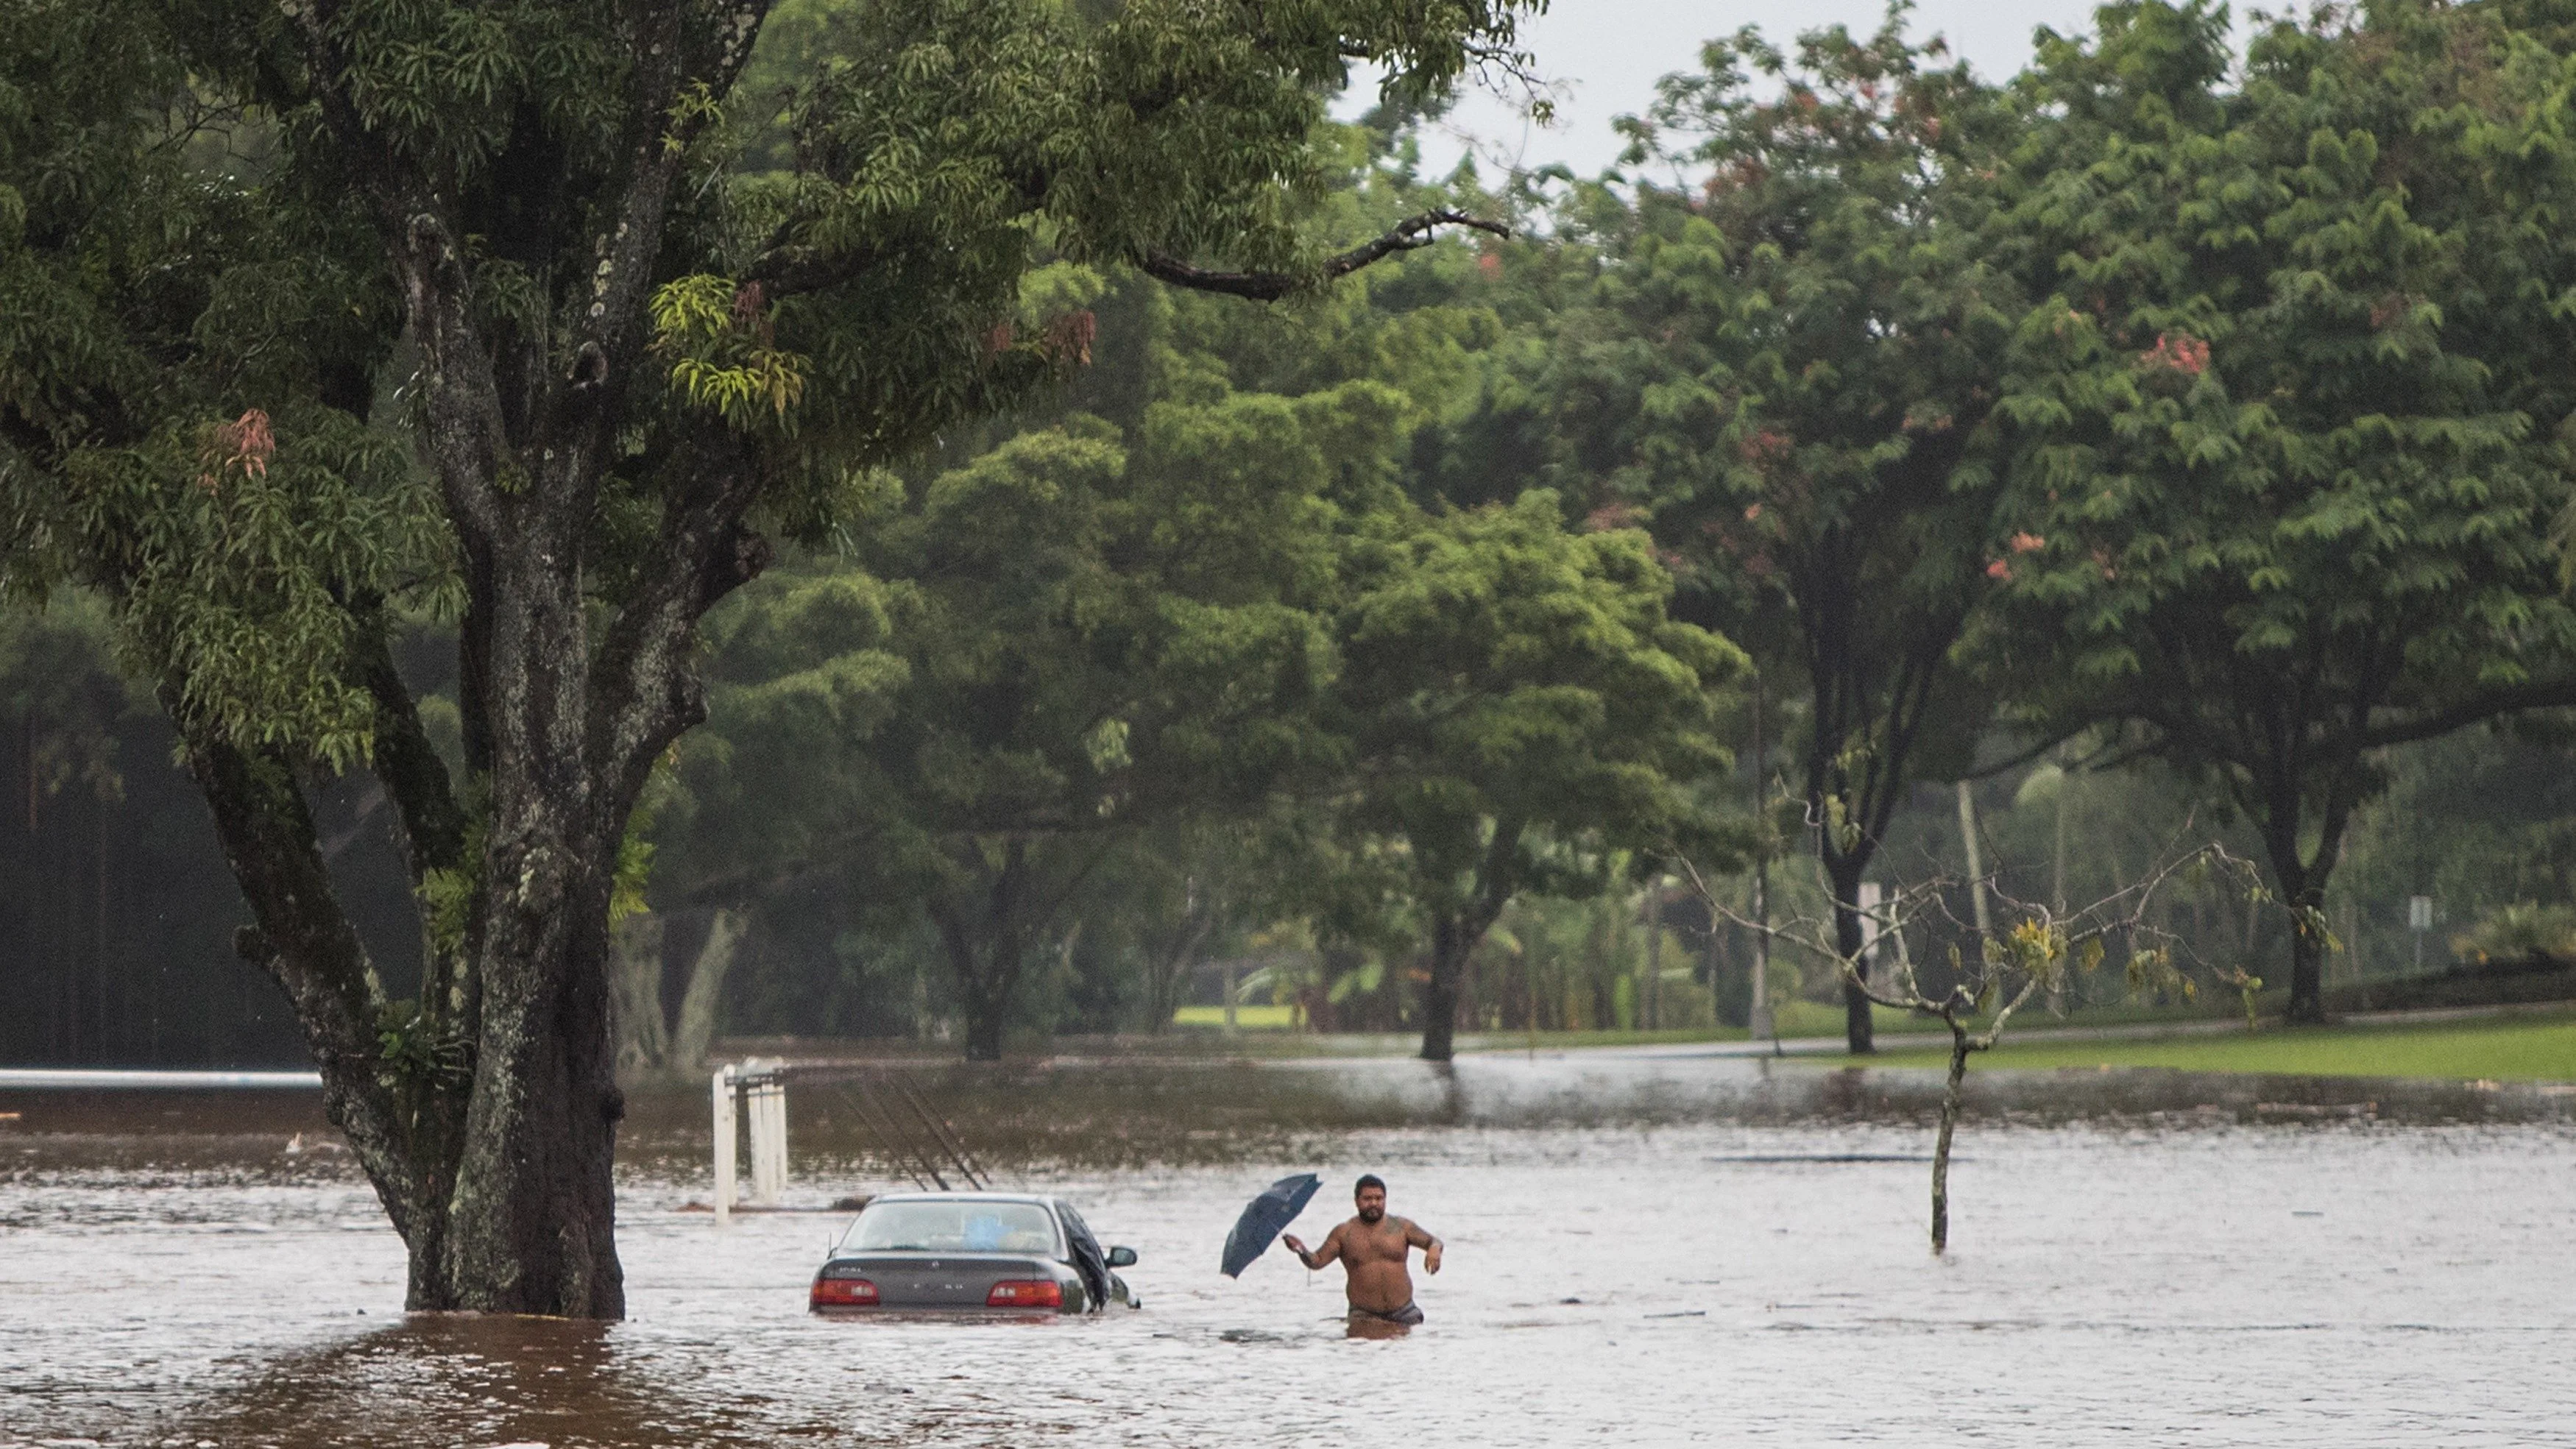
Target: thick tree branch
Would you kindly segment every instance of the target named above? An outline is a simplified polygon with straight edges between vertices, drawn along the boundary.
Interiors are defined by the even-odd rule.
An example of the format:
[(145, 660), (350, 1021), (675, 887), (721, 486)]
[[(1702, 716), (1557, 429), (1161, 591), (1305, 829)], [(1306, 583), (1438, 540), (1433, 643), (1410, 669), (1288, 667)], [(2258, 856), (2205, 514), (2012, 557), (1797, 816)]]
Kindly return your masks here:
[(828, 254), (811, 247), (796, 245), (781, 239), (760, 254), (746, 271), (744, 281), (759, 284), (771, 302), (790, 297), (825, 291), (859, 279), (888, 260), (886, 254), (873, 248)]
[(170, 711), (180, 721), (190, 766), (211, 807), (220, 842), (257, 923), (237, 933), (239, 954), (274, 977), (292, 1002), (324, 1079), (326, 1113), (347, 1137), (376, 1185), (395, 1226), (408, 1237), (422, 1208), (393, 1093), (381, 1080), (377, 1031), (386, 1002), (356, 931), (339, 907), (318, 847), (312, 817), (287, 760), (274, 753), (248, 754)]
[[(578, 372), (581, 351), (594, 347), (613, 367), (627, 362), (646, 340), (642, 333), (646, 296), (657, 280), (653, 265), (665, 238), (665, 220), (672, 187), (688, 161), (688, 148), (717, 116), (715, 109), (682, 104), (698, 87), (714, 98), (727, 95), (748, 59), (769, 8), (769, 0), (753, 0), (700, 8), (666, 1), (649, 7), (632, 45), (638, 63), (628, 101), (627, 132), (631, 153), (624, 187), (614, 211), (591, 242), (594, 259), (590, 298), (577, 329), (575, 394), (594, 388), (598, 380)], [(691, 36), (691, 20), (714, 27), (710, 36)]]
[[(714, 604), (764, 571), (772, 554), (769, 542), (743, 523), (762, 483), (759, 465), (742, 439), (711, 432), (675, 460), (661, 530), (626, 602), (606, 632), (593, 674), (594, 688), (587, 727), (589, 754), (604, 800), (623, 804), (637, 799), (655, 763), (680, 735), (705, 718), (704, 692), (692, 659), (697, 622)], [(601, 823), (622, 831), (622, 820)]]
[(472, 320), (472, 293), (449, 210), (429, 178), (362, 116), (344, 87), (347, 60), (330, 36), (338, 4), (320, 3), (287, 11), (304, 36), (310, 96), (335, 141), (351, 159), (349, 184), (369, 201), (404, 299), (412, 335), (420, 349), (425, 418), (445, 502), (469, 549), (488, 546), (504, 525), (494, 487), (510, 454), (506, 420), (492, 361)]
[(2433, 739), (2469, 725), (2508, 714), (2540, 709), (2576, 707), (2576, 678), (2563, 678), (2484, 692), (2452, 708), (2405, 718), (2360, 731), (2360, 748), (2366, 749)]
[(1254, 271), (1218, 271), (1201, 268), (1154, 250), (1133, 258), (1139, 269), (1164, 282), (1189, 289), (1266, 301), (1277, 300), (1349, 274), (1396, 253), (1424, 248), (1432, 244), (1440, 226), (1460, 226), (1506, 238), (1513, 234), (1504, 224), (1452, 209), (1441, 209), (1412, 216), (1376, 239), (1332, 257), (1313, 273)]
[(456, 868), (463, 862), (465, 819), (455, 797), (447, 768), (428, 737), (414, 699), (398, 672), (381, 618), (368, 618), (361, 623), (361, 649), (356, 665), (362, 683), (376, 703), (372, 768), (396, 809), (406, 863), (415, 890), (429, 871)]

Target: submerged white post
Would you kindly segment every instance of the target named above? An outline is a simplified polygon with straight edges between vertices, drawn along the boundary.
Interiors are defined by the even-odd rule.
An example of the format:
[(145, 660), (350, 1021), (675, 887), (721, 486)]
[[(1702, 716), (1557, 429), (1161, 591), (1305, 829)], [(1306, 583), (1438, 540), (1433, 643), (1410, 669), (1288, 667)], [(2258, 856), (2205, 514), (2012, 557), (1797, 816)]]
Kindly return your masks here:
[(736, 1114), (732, 1068), (726, 1065), (713, 1074), (712, 1104), (714, 1191), (714, 1211), (719, 1226), (728, 1223), (735, 1197), (736, 1185)]
[(784, 1190), (787, 1174), (786, 1107), (784, 1080), (773, 1071), (757, 1078), (747, 1087), (746, 1096), (751, 1132), (751, 1168), (753, 1200), (763, 1206), (776, 1206)]

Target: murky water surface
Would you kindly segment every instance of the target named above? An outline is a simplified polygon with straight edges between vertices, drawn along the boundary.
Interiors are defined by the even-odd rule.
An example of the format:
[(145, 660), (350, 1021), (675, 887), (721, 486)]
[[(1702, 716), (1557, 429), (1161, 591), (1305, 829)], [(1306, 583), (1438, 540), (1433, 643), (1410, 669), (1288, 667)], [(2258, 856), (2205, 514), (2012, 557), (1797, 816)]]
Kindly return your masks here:
[[(1067, 1193), (1108, 1240), (1137, 1247), (1143, 1311), (1036, 1325), (820, 1322), (803, 1313), (803, 1285), (838, 1216), (746, 1215), (721, 1232), (704, 1212), (703, 1103), (640, 1103), (619, 1212), (632, 1318), (614, 1326), (401, 1315), (402, 1248), (303, 1100), (12, 1097), (0, 1136), (0, 1441), (243, 1445), (751, 1445), (1786, 1444), (2533, 1445), (2576, 1437), (2576, 1132), (2567, 1098), (2541, 1091), (2134, 1076), (1989, 1078), (1954, 1167), (1954, 1253), (1937, 1263), (1923, 1251), (1927, 1082), (1715, 1060), (1643, 1056), (1465, 1062), (1446, 1078), (1410, 1064), (1084, 1069), (943, 1081), (942, 1100), (1013, 1182)], [(1275, 1176), (1308, 1168), (1334, 1183), (1299, 1226), (1318, 1237), (1351, 1176), (1388, 1176), (1395, 1207), (1448, 1239), (1447, 1271), (1417, 1281), (1430, 1322), (1401, 1341), (1346, 1340), (1337, 1283), (1275, 1252), (1231, 1282), (1214, 1265), (1236, 1207)], [(854, 1124), (819, 1090), (795, 1096), (799, 1202), (887, 1185)]]

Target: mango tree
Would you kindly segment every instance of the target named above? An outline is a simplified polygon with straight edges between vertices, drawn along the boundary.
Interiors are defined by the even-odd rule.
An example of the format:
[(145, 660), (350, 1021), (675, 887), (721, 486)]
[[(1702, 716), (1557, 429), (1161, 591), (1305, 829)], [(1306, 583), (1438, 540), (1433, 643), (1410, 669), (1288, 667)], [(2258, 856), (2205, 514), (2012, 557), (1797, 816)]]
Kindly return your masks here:
[[(1434, 6), (1134, 2), (1111, 12), (1017, 0), (889, 0), (836, 12), (818, 64), (782, 90), (737, 88), (762, 35), (768, 0), (506, 0), (470, 7), (335, 0), (102, 7), (36, 0), (0, 10), (0, 551), (21, 591), (73, 580), (101, 591), (180, 732), (254, 920), (238, 944), (291, 998), (326, 1081), (326, 1102), (410, 1250), (409, 1305), (616, 1317), (625, 1303), (613, 1235), (609, 908), (632, 810), (656, 765), (705, 710), (694, 658), (697, 621), (769, 561), (772, 535), (823, 537), (855, 479), (1078, 361), (1080, 324), (1007, 331), (1026, 274), (1050, 254), (1248, 298), (1284, 297), (1418, 243), (1454, 216), (1426, 213), (1335, 249), (1289, 223), (1318, 173), (1309, 133), (1354, 63), (1385, 67), (1395, 92), (1422, 96), (1512, 46), (1512, 0)], [(430, 960), (416, 994), (397, 999), (374, 970), (315, 848), (308, 773), (366, 767), (380, 775), (400, 821)], [(458, 623), (461, 757), (449, 767), (384, 643), (391, 609), (439, 606)], [(744, 172), (735, 156), (783, 133), (782, 168)]]

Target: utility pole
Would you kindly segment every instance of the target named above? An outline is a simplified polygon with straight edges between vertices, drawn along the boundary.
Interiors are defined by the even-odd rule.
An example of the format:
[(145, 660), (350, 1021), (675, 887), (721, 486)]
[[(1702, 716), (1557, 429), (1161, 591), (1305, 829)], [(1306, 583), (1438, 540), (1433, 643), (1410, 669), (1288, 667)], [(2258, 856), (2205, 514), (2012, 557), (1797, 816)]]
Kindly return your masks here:
[(2052, 858), (2050, 912), (2062, 922), (2067, 912), (2067, 871), (2069, 799), (2074, 787), (2072, 773), (2060, 762), (2055, 800)]
[[(2071, 799), (2075, 786), (2075, 774), (2064, 763), (2065, 748), (2061, 747), (2055, 809), (2050, 911), (2054, 921), (2062, 925), (2068, 913), (2067, 880), (2068, 831)], [(2061, 1016), (2066, 1008), (2066, 979), (2062, 972), (2048, 993), (2049, 1010)]]
[(1660, 1029), (1660, 988), (1662, 976), (1662, 931), (1665, 879), (1659, 872), (1649, 883), (1646, 901), (1646, 920), (1645, 977), (1639, 997), (1639, 1009), (1646, 1030)]
[(1981, 944), (1989, 938), (1992, 929), (1982, 863), (1977, 817), (1970, 783), (1963, 778), (1956, 784), (1957, 812), (1964, 843), (1966, 868), (1970, 879), (1973, 919)]
[[(1752, 910), (1757, 929), (1753, 932), (1748, 1033), (1752, 1039), (1770, 1038), (1778, 1051), (1778, 1033), (1768, 994), (1769, 937), (1768, 932), (1768, 861), (1770, 850), (1765, 737), (1764, 730), (1765, 697), (1764, 680), (1757, 670), (1753, 678), (1752, 747), (1756, 847), (1752, 888)], [(1716, 972), (1711, 973), (1712, 993), (1717, 990)], [(1713, 941), (1717, 923), (1713, 915), (1711, 927)]]

